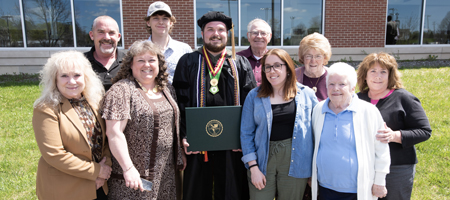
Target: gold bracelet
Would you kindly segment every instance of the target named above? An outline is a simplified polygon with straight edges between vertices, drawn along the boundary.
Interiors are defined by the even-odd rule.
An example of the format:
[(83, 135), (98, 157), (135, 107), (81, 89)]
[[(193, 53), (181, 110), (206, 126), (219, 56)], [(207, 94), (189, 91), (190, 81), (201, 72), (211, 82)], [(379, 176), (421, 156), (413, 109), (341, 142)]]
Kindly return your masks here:
[(135, 166), (133, 165), (131, 166), (127, 169), (122, 172), (124, 173), (128, 171)]

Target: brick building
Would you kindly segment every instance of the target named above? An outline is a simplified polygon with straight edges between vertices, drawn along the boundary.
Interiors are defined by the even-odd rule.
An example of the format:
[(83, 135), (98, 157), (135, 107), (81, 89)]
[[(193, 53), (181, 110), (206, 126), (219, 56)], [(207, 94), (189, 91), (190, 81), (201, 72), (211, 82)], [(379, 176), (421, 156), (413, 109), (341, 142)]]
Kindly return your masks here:
[[(248, 45), (246, 37), (246, 27), (248, 22), (256, 17), (266, 20), (272, 26), (273, 38), (268, 48), (284, 48), (296, 59), (299, 40), (311, 32), (320, 32), (328, 38), (332, 47), (332, 60), (362, 60), (366, 54), (381, 51), (392, 53), (401, 59), (422, 59), (432, 55), (442, 59), (450, 59), (450, 0), (412, 0), (408, 1), (390, 0), (263, 0), (164, 0), (170, 6), (177, 21), (171, 35), (175, 39), (187, 43), (194, 49), (202, 45), (200, 30), (196, 24), (196, 20), (209, 10), (221, 11), (232, 17), (235, 27), (237, 50), (247, 49)], [(14, 0), (21, 10), (14, 13), (4, 11), (12, 4), (5, 0), (0, 2), (4, 9), (0, 11), (0, 31), (4, 32), (0, 38), (0, 73), (26, 72), (33, 73), (39, 71), (46, 60), (53, 52), (69, 49), (75, 49), (86, 52), (92, 44), (86, 36), (95, 17), (103, 14), (110, 15), (118, 21), (122, 34), (122, 43), (119, 48), (125, 50), (136, 40), (147, 39), (149, 35), (146, 31), (144, 19), (148, 7), (153, 1), (131, 0), (93, 0), (89, 1), (67, 0), (57, 0), (67, 2), (66, 12), (73, 17), (67, 17), (65, 23), (33, 21), (34, 17), (30, 14), (33, 7), (32, 0)], [(387, 16), (391, 16), (398, 25), (398, 36), (396, 44), (386, 44), (386, 34)], [(48, 33), (47, 40), (31, 37), (41, 32)], [(29, 24), (51, 24), (51, 30)], [(54, 38), (59, 38), (54, 43)], [(70, 30), (63, 33), (65, 29)]]

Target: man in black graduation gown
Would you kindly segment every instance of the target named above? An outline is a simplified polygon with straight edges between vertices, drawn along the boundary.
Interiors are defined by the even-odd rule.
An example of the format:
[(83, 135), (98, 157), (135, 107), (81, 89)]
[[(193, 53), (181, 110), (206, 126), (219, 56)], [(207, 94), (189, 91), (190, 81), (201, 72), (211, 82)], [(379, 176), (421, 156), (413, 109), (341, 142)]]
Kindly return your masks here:
[[(197, 22), (201, 29), (204, 45), (194, 52), (186, 54), (180, 58), (175, 71), (173, 82), (176, 92), (181, 115), (181, 136), (186, 150), (187, 143), (186, 136), (186, 130), (185, 107), (192, 107), (229, 106), (243, 104), (248, 93), (256, 84), (250, 63), (245, 57), (237, 56), (234, 61), (230, 52), (225, 49), (227, 41), (228, 31), (233, 27), (231, 18), (219, 12), (212, 11), (202, 16)], [(242, 154), (239, 150), (228, 150), (226, 151), (209, 151), (205, 153), (187, 152), (187, 166), (184, 172), (183, 193), (183, 200), (208, 200), (212, 199), (219, 200), (249, 200), (246, 170), (241, 160)]]

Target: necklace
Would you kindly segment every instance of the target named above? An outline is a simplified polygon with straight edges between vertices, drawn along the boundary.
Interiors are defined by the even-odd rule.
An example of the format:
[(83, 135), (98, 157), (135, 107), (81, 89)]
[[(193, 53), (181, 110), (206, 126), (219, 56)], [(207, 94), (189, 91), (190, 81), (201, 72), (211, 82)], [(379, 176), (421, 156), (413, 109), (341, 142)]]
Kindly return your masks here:
[(318, 83), (322, 77), (321, 75), (316, 82), (316, 84), (313, 84), (313, 82), (312, 82), (310, 77), (307, 76), (312, 86), (313, 85), (313, 87), (312, 88), (315, 93), (317, 92), (317, 87), (316, 87)]
[[(142, 85), (137, 79), (135, 79), (141, 88), (145, 93), (148, 93), (148, 90), (143, 86)], [(155, 86), (152, 90), (152, 92), (156, 94), (158, 91), (158, 89), (156, 85)]]

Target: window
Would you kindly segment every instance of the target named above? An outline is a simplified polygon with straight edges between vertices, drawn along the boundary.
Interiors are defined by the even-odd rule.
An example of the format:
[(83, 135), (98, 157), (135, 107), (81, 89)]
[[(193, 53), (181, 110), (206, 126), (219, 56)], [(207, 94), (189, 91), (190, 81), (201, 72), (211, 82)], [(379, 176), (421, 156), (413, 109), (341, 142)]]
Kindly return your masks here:
[(22, 24), (20, 11), (19, 0), (9, 0), (7, 1), (0, 1), (0, 47), (24, 47), (23, 41)]
[(426, 0), (426, 7), (425, 11), (423, 39), (423, 44), (450, 44), (450, 1), (446, 0)]
[(23, 7), (25, 18), (25, 25), (27, 44), (28, 47), (74, 47), (70, 0), (23, 0)]
[[(387, 14), (390, 19), (391, 17), (394, 24), (394, 21), (398, 30), (399, 34), (393, 43), (388, 42), (386, 43), (393, 44), (400, 44), (404, 45), (415, 44), (420, 44), (421, 32), (422, 8), (422, 0), (411, 0), (407, 1), (401, 0), (388, 0), (388, 12)], [(391, 31), (396, 32), (395, 29)], [(389, 36), (387, 34), (387, 41)]]
[[(120, 4), (119, 0), (99, 1), (101, 0), (75, 0), (74, 3), (74, 7), (75, 25), (76, 35), (77, 47), (90, 47), (94, 45), (92, 40), (90, 39), (89, 32), (91, 31), (93, 20), (97, 17), (101, 15), (107, 15), (115, 19), (115, 20), (121, 28), (120, 11)], [(120, 41), (117, 46), (123, 46)]]
[[(121, 28), (120, 0), (26, 0), (5, 0), (0, 2), (0, 47), (89, 47), (94, 45), (89, 36), (93, 20), (100, 15), (108, 15), (115, 19)], [(122, 41), (118, 46), (124, 46)], [(24, 33), (21, 28), (25, 26)], [(23, 8), (23, 14), (19, 11)], [(75, 18), (75, 23), (71, 20)], [(22, 27), (22, 21), (24, 21), (24, 25)]]
[[(386, 45), (411, 45), (424, 44), (422, 45), (450, 44), (450, 1), (446, 0), (410, 0), (406, 1), (402, 0), (389, 0), (387, 17), (392, 18), (392, 22), (388, 22), (386, 34)], [(395, 24), (398, 28), (399, 34), (392, 43), (390, 39), (389, 36), (392, 25), (389, 24)]]
[[(220, 11), (233, 18), (233, 22), (235, 26), (235, 40), (237, 46), (249, 46), (247, 35), (247, 26), (250, 21), (256, 18), (264, 19), (272, 27), (272, 38), (268, 46), (298, 46), (302, 38), (307, 35), (314, 32), (322, 33), (322, 9), (323, 1), (293, 0), (196, 0), (196, 20), (209, 11)], [(203, 44), (200, 27), (196, 26), (196, 44), (199, 46)], [(227, 45), (231, 45), (230, 40)]]
[(306, 36), (315, 32), (322, 33), (322, 1), (298, 0), (284, 0), (284, 27), (283, 41), (284, 45), (291, 45), (298, 46), (301, 40)]
[[(238, 5), (237, 0), (197, 0), (196, 3), (196, 16), (195, 21), (196, 21), (205, 14), (210, 11), (218, 11), (232, 18), (233, 19), (235, 38), (235, 42), (236, 46), (238, 45), (239, 21), (234, 19), (238, 19)], [(203, 39), (202, 41), (201, 31), (200, 27), (199, 27), (196, 22), (196, 27), (197, 33), (196, 42), (198, 46), (203, 45)], [(231, 45), (231, 39), (228, 39), (227, 45)], [(232, 38), (231, 37), (231, 31), (229, 31), (229, 33), (228, 38)]]
[(264, 20), (271, 26), (272, 30), (272, 38), (268, 46), (280, 46), (281, 44), (281, 0), (257, 0), (259, 1), (251, 0), (241, 0), (241, 23), (242, 21), (241, 30), (241, 46), (247, 46), (251, 44), (248, 42), (247, 31), (247, 26), (249, 22), (256, 18), (259, 18)]

